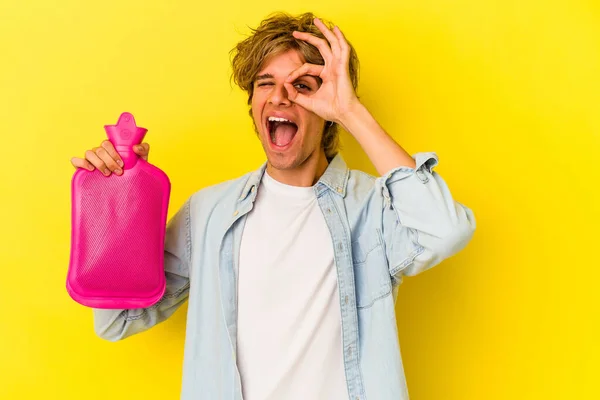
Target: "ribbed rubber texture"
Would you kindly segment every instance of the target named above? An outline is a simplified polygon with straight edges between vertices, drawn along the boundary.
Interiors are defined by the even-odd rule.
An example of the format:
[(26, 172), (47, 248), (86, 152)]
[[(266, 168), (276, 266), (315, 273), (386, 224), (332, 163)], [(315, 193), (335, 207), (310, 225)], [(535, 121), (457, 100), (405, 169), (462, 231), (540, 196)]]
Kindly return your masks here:
[(73, 177), (72, 247), (67, 289), (72, 297), (81, 304), (101, 308), (134, 308), (147, 306), (158, 300), (164, 291), (165, 282), (164, 271), (164, 234), (170, 184), (162, 171), (140, 159), (134, 168), (127, 170), (120, 176), (111, 174), (108, 178), (96, 170), (92, 172), (81, 170)]

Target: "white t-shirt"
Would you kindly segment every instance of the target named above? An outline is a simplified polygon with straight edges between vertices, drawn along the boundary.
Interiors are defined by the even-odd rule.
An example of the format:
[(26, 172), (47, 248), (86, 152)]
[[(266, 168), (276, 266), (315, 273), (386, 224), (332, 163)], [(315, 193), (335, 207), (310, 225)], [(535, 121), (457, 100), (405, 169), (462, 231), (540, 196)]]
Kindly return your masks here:
[(276, 181), (265, 172), (252, 211), (248, 214), (242, 237), (239, 265), (238, 300), (237, 362), (241, 377), (244, 400), (348, 400), (341, 341), (341, 319), (339, 298), (331, 237), (313, 188), (290, 186)]

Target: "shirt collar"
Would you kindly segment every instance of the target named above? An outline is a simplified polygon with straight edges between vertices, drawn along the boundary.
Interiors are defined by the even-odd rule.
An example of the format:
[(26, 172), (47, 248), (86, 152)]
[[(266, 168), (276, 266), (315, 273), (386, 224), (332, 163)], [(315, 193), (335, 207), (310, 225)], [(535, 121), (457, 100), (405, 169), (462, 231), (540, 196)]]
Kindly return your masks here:
[(337, 153), (328, 166), (324, 173), (318, 181), (317, 185), (322, 184), (326, 186), (335, 193), (345, 198), (349, 172), (349, 170), (344, 159), (340, 153)]
[[(319, 191), (319, 186), (323, 185), (330, 189), (335, 193), (343, 197), (346, 195), (346, 190), (349, 173), (349, 170), (344, 159), (340, 153), (337, 153), (331, 161), (316, 185)], [(256, 191), (265, 172), (267, 164), (265, 161), (261, 166), (261, 167), (251, 173), (240, 195), (239, 201), (242, 201), (247, 198), (250, 193), (254, 194), (252, 200), (254, 200)]]

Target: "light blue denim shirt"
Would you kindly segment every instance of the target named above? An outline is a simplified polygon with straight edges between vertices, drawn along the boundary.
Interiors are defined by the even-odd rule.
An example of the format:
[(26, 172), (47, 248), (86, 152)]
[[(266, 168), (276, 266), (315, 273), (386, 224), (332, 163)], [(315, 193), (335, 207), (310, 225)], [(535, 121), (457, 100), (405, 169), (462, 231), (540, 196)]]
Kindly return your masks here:
[[(339, 292), (343, 358), (349, 400), (405, 400), (408, 395), (398, 339), (395, 310), (398, 288), (404, 276), (413, 276), (438, 264), (467, 246), (476, 228), (473, 211), (454, 200), (444, 180), (432, 169), (439, 162), (436, 153), (416, 153), (416, 168), (398, 167), (379, 179), (357, 170), (349, 170), (340, 154), (336, 156), (313, 188), (330, 233), (334, 253)], [(240, 178), (200, 190), (191, 196), (168, 223), (165, 244), (166, 293), (158, 303), (146, 309), (116, 310), (94, 310), (95, 331), (100, 337), (115, 341), (143, 331), (167, 319), (185, 300), (189, 299), (186, 333), (181, 400), (242, 400), (241, 380), (236, 362), (236, 335), (238, 259), (245, 217), (252, 209), (266, 164)]]

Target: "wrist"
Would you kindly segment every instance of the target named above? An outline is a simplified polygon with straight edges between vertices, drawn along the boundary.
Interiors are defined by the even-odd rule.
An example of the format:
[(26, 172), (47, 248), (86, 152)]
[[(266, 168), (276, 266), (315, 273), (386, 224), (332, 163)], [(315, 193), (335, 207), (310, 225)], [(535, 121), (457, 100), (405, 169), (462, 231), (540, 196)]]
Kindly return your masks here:
[(357, 123), (360, 119), (365, 117), (368, 112), (366, 108), (360, 101), (356, 100), (350, 104), (346, 111), (341, 114), (337, 122), (345, 130), (349, 133), (353, 135), (356, 130)]

